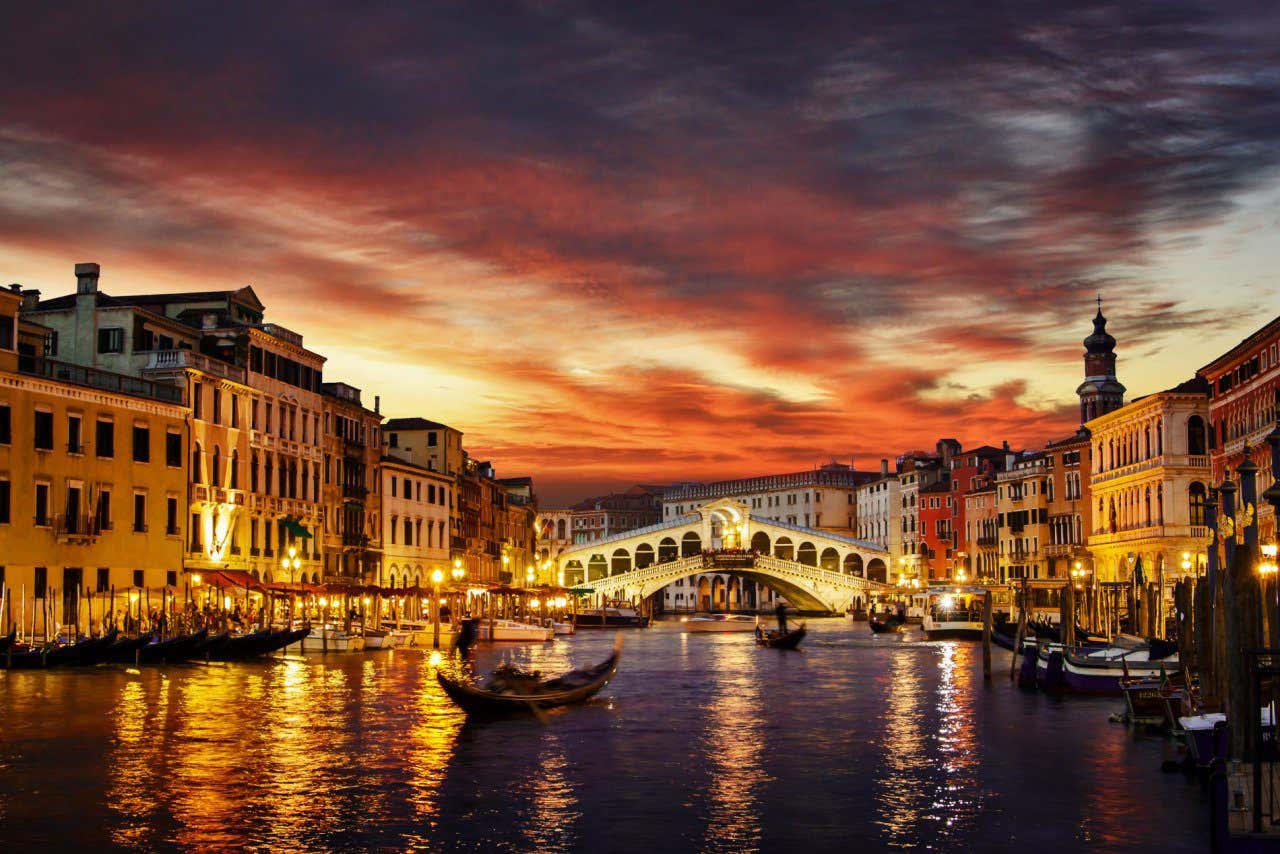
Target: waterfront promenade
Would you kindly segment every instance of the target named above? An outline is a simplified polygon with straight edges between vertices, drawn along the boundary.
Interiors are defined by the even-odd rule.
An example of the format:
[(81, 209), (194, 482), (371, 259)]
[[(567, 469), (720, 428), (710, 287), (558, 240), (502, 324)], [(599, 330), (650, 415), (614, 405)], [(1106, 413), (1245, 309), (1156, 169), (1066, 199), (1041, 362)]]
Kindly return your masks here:
[[(545, 726), (532, 719), (470, 724), (439, 690), (423, 651), (404, 650), (225, 665), (0, 673), (5, 719), (0, 754), (0, 836), (11, 850), (124, 847), (158, 850), (268, 847), (273, 850), (708, 851), (846, 851), (858, 845), (985, 851), (1205, 851), (1207, 807), (1198, 782), (1159, 771), (1176, 744), (1107, 722), (1122, 701), (1022, 694), (1001, 677), (982, 682), (980, 646), (970, 642), (924, 643), (869, 636), (865, 623), (814, 619), (803, 653), (755, 649), (746, 635), (686, 636), (668, 626), (628, 633), (621, 672), (592, 706), (556, 712)], [(479, 648), (482, 669), (505, 656), (550, 672), (599, 659), (612, 642), (612, 632), (586, 633), (529, 647)], [(1007, 654), (997, 650), (996, 674), (1007, 673)]]

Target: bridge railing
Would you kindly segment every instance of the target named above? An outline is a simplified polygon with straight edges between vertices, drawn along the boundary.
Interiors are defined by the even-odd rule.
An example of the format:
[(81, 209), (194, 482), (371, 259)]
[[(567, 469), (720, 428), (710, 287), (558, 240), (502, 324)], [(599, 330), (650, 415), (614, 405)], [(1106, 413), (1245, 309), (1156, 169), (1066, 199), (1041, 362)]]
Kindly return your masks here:
[(702, 555), (695, 555), (661, 563), (655, 563), (643, 568), (631, 570), (584, 583), (594, 589), (611, 589), (617, 587), (642, 586), (648, 582), (661, 579), (673, 573), (687, 572), (691, 574), (702, 569), (704, 565)]
[[(576, 544), (561, 555), (562, 561), (580, 553), (593, 553), (602, 547), (638, 536), (660, 532), (664, 530), (690, 524), (699, 521), (701, 517), (696, 514), (691, 514), (677, 517), (657, 523), (620, 532), (595, 542)], [(681, 544), (677, 540), (677, 548)]]
[(792, 532), (809, 535), (815, 538), (823, 538), (860, 548), (867, 551), (884, 552), (883, 548), (874, 542), (858, 539), (830, 532), (806, 527), (793, 523), (785, 522), (780, 520), (761, 517), (751, 517), (752, 527), (760, 527), (771, 526)]
[(842, 584), (867, 589), (887, 589), (888, 586), (861, 576), (846, 574), (771, 556), (761, 555), (756, 557), (756, 566), (766, 569), (770, 569), (780, 574), (803, 578), (809, 581), (828, 584)]

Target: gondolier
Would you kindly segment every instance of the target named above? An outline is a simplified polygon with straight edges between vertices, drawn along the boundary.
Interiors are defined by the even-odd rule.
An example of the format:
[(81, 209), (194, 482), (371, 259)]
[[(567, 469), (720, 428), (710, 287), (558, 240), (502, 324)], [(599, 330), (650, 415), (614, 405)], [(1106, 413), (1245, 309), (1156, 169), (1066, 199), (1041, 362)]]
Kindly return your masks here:
[(777, 621), (779, 633), (787, 633), (786, 604), (780, 601), (775, 608), (775, 614)]

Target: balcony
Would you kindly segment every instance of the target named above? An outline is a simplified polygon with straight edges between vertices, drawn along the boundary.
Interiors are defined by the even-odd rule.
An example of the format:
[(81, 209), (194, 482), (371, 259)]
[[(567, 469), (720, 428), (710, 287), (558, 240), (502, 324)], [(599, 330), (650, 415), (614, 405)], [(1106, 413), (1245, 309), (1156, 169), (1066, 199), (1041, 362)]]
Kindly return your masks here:
[(146, 355), (148, 361), (142, 370), (146, 372), (174, 372), (188, 369), (192, 369), (241, 383), (247, 383), (247, 373), (245, 368), (219, 360), (191, 350), (183, 349), (141, 351), (135, 355)]
[(1046, 557), (1067, 557), (1082, 553), (1084, 550), (1082, 544), (1050, 544), (1043, 547), (1043, 552)]
[(183, 401), (182, 389), (176, 386), (159, 383), (48, 359), (24, 359), (18, 366), (21, 373), (86, 387), (180, 405)]
[(1118, 467), (1102, 472), (1094, 473), (1091, 477), (1091, 482), (1095, 490), (1098, 484), (1157, 468), (1166, 467), (1193, 468), (1209, 469), (1209, 457), (1200, 455), (1183, 455), (1166, 454)]
[(89, 541), (97, 537), (100, 532), (97, 524), (98, 520), (93, 516), (86, 514), (64, 514), (54, 517), (54, 526), (55, 534), (60, 541)]
[(365, 534), (349, 533), (343, 533), (341, 539), (343, 547), (366, 548), (369, 542), (369, 538)]
[(1116, 529), (1115, 533), (1105, 530), (1090, 535), (1089, 540), (1090, 547), (1162, 538), (1183, 538), (1202, 542), (1207, 538), (1209, 531), (1208, 527), (1195, 525), (1147, 525)]
[(994, 536), (983, 536), (976, 539), (977, 546), (987, 546), (985, 547), (995, 546), (998, 542), (998, 538)]
[(350, 498), (358, 500), (362, 500), (366, 498), (368, 494), (368, 489), (360, 485), (352, 484), (343, 484), (342, 489), (342, 494), (344, 498)]

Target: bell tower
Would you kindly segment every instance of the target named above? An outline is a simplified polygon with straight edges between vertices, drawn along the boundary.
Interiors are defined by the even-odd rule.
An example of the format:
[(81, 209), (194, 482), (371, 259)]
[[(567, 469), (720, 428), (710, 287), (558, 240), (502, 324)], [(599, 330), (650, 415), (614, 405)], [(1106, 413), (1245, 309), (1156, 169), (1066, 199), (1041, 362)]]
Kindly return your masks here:
[(1106, 332), (1106, 319), (1101, 310), (1101, 298), (1099, 294), (1097, 314), (1093, 320), (1093, 333), (1083, 340), (1084, 347), (1085, 381), (1076, 389), (1080, 400), (1080, 418), (1083, 423), (1123, 406), (1123, 395), (1126, 390), (1116, 377), (1115, 338)]

